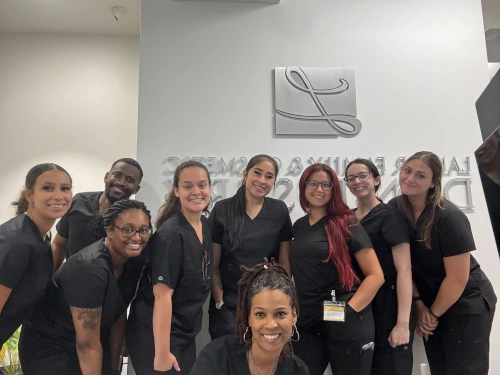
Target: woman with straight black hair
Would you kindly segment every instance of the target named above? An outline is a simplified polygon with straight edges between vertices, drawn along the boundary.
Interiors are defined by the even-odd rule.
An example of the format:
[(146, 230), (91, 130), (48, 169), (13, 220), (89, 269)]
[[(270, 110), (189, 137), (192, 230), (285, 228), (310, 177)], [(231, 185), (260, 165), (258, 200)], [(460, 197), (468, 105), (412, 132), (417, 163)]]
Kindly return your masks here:
[(144, 263), (140, 256), (148, 241), (151, 233), (151, 220), (149, 212), (143, 203), (133, 200), (122, 200), (116, 202), (95, 219), (96, 237), (102, 239), (83, 249), (69, 258), (54, 275), (49, 289), (40, 306), (29, 320), (23, 325), (19, 347), (21, 364), (25, 375), (78, 375), (120, 375), (120, 356), (124, 341), (127, 309), (135, 293)]
[(379, 290), (371, 304), (375, 323), (375, 347), (371, 375), (412, 375), (413, 361), (412, 347), (414, 326), (410, 326), (410, 316), (412, 300), (412, 287), (411, 264), (409, 231), (404, 214), (400, 211), (383, 203), (376, 195), (381, 183), (380, 173), (376, 167), (370, 160), (359, 158), (349, 163), (345, 172), (345, 180), (350, 191), (357, 199), (358, 207), (354, 210), (356, 217), (369, 235), (381, 266), (384, 273), (385, 282)]
[(12, 204), (16, 207), (16, 217), (0, 225), (0, 344), (4, 343), (18, 328), (34, 309), (37, 303), (45, 293), (53, 272), (54, 265), (50, 242), (51, 238), (50, 231), (56, 220), (64, 215), (71, 205), (72, 197), (72, 180), (68, 173), (61, 167), (52, 163), (44, 163), (32, 167), (26, 176), (24, 188), (18, 200)]
[(238, 286), (238, 282), (242, 274), (240, 269), (242, 265), (249, 268), (263, 261), (264, 258), (276, 258), (290, 274), (289, 252), (292, 236), (292, 226), (287, 207), (284, 202), (267, 197), (274, 185), (278, 174), (278, 164), (271, 156), (261, 154), (251, 158), (243, 173), (243, 182), (234, 197), (217, 202), (209, 218), (211, 225), (214, 256), (214, 275), (212, 283), (212, 295), (209, 311), (209, 330), (212, 340), (219, 337), (235, 332), (235, 324)]
[(127, 346), (137, 375), (162, 374), (189, 374), (196, 358), (196, 349), (195, 338), (201, 328), (204, 304), (210, 289), (212, 273), (212, 248), (211, 237), (208, 221), (202, 214), (209, 211), (211, 182), (209, 173), (204, 164), (191, 160), (179, 165), (174, 172), (173, 187), (159, 211), (159, 216), (156, 222), (157, 231), (153, 237), (148, 252), (149, 263), (143, 274), (137, 296), (132, 305), (127, 328)]
[(470, 225), (466, 215), (454, 204), (442, 197), (442, 165), (439, 157), (432, 152), (422, 151), (416, 153), (406, 160), (399, 174), (399, 181), (402, 194), (388, 203), (402, 210), (411, 226), (411, 246), (412, 272), (414, 283), (414, 297), (418, 317), (417, 326), (417, 333), (423, 337), (427, 357), (432, 375), (487, 375), (489, 367), (489, 338), (497, 299), (490, 282), (470, 252), (476, 249)]
[(370, 375), (374, 345), (374, 322), (370, 303), (384, 281), (383, 273), (369, 237), (343, 199), (336, 173), (327, 164), (314, 164), (304, 170), (299, 182), (300, 202), (306, 215), (295, 222), (293, 228), (294, 238), (290, 254), (290, 260), (299, 300), (300, 314), (297, 325), (301, 338), (294, 346), (295, 353), (308, 365), (311, 375), (322, 375), (329, 363), (334, 375)]

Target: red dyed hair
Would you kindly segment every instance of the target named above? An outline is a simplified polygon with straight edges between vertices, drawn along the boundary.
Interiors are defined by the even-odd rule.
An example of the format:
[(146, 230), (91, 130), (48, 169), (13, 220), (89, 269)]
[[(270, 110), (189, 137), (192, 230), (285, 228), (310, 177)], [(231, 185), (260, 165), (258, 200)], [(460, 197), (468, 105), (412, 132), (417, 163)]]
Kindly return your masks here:
[(306, 183), (312, 174), (319, 171), (323, 171), (329, 175), (333, 184), (331, 198), (326, 206), (327, 218), (325, 226), (329, 247), (329, 253), (328, 257), (324, 262), (332, 261), (338, 271), (342, 285), (349, 290), (360, 281), (353, 269), (347, 241), (351, 236), (350, 227), (357, 224), (357, 220), (353, 211), (347, 205), (343, 199), (338, 178), (334, 170), (329, 165), (317, 163), (312, 165), (305, 169), (300, 179), (299, 186), (300, 205), (306, 213), (310, 212), (309, 203), (305, 197)]

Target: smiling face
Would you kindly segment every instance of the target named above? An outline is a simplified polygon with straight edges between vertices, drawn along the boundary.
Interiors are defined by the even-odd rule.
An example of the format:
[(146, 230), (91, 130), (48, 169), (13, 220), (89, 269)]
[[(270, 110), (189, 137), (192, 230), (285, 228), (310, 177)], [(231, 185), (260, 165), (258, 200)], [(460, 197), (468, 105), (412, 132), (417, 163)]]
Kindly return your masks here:
[(136, 167), (124, 162), (119, 162), (113, 166), (110, 171), (106, 173), (104, 180), (105, 184), (105, 194), (109, 201), (112, 203), (122, 199), (128, 199), (133, 194), (138, 193), (140, 186), (140, 172)]
[(205, 208), (210, 204), (210, 188), (209, 177), (204, 169), (196, 166), (194, 167), (188, 167), (183, 169), (180, 173), (179, 178), (178, 187), (174, 187), (174, 195), (179, 198), (182, 210), (185, 213), (194, 213), (201, 214)]
[(433, 173), (430, 167), (423, 161), (419, 159), (411, 159), (405, 163), (399, 174), (399, 181), (402, 194), (414, 197), (427, 197), (429, 190), (430, 189), (435, 187), (435, 183), (433, 180)]
[(252, 345), (252, 351), (259, 351), (262, 355), (271, 354), (279, 354), (292, 335), (292, 327), (296, 323), (297, 317), (296, 312), (292, 309), (290, 297), (281, 290), (272, 290), (264, 288), (252, 298), (250, 311), (248, 321), (248, 326), (251, 327), (253, 340)]
[(332, 180), (329, 174), (324, 171), (316, 171), (310, 175), (309, 181), (316, 181), (318, 185), (316, 189), (312, 189), (308, 186), (305, 187), (305, 197), (311, 208), (317, 207), (318, 208), (326, 206), (329, 203), (332, 196), (332, 190), (326, 190), (321, 186), (323, 182), (328, 182), (332, 183)]
[(244, 183), (245, 183), (246, 194), (254, 197), (255, 198), (264, 198), (271, 190), (274, 185), (276, 177), (276, 173), (275, 166), (269, 161), (264, 159), (260, 162), (256, 164), (247, 171), (243, 172)]
[(36, 220), (38, 218), (48, 220), (55, 220), (63, 216), (68, 210), (72, 201), (72, 187), (71, 180), (67, 173), (56, 169), (52, 169), (39, 175), (32, 190), (27, 190), (25, 194), (30, 206), (28, 210), (29, 215)]
[[(374, 178), (369, 169), (367, 165), (361, 164), (352, 164), (348, 169), (346, 173), (346, 179), (348, 179), (347, 185), (352, 194), (356, 196), (359, 199), (361, 199), (375, 194), (376, 188), (380, 183), (380, 177)], [(348, 181), (354, 177), (355, 177), (353, 181), (350, 182)]]
[(118, 256), (125, 261), (131, 258), (139, 256), (149, 240), (149, 235), (145, 234), (141, 236), (136, 232), (131, 236), (123, 233), (131, 230), (127, 228), (138, 230), (149, 231), (150, 225), (150, 221), (148, 216), (142, 209), (129, 209), (117, 215), (113, 225), (106, 227), (108, 250), (112, 253)]

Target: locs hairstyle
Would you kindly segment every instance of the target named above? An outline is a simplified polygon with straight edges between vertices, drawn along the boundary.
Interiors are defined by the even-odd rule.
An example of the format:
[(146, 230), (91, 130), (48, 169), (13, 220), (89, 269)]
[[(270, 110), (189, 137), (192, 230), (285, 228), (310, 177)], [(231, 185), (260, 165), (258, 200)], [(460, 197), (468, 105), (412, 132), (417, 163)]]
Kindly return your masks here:
[[(238, 295), (236, 321), (236, 334), (243, 343), (243, 336), (248, 326), (248, 322), (252, 304), (252, 300), (254, 296), (264, 289), (279, 290), (286, 294), (290, 299), (290, 304), (292, 309), (298, 316), (299, 312), (298, 300), (295, 288), (292, 280), (285, 269), (272, 258), (271, 261), (258, 264), (251, 268), (241, 267), (244, 273), (238, 283)], [(285, 345), (280, 357), (280, 359), (294, 354), (291, 345)], [(245, 348), (249, 350), (252, 343), (245, 343)]]
[[(171, 191), (166, 195), (164, 204), (160, 208), (158, 212), (158, 217), (155, 224), (157, 229), (164, 222), (173, 215), (181, 209), (180, 200), (176, 195), (175, 197), (174, 188), (179, 188), (179, 180), (182, 170), (193, 167), (197, 167), (202, 169), (206, 172), (209, 185), (211, 185), (211, 180), (210, 175), (206, 166), (199, 162), (193, 160), (189, 160), (180, 164), (176, 169), (174, 173), (173, 186)], [(204, 212), (209, 213), (209, 204), (204, 210)]]
[[(443, 169), (440, 159), (437, 155), (429, 151), (420, 151), (409, 157), (402, 166), (402, 170), (404, 169), (409, 161), (417, 159), (421, 160), (432, 170), (432, 181), (435, 185), (434, 188), (429, 188), (427, 196), (427, 202), (429, 209), (424, 211), (419, 219), (422, 224), (419, 235), (420, 237), (419, 241), (423, 241), (426, 247), (429, 249), (431, 248), (430, 240), (432, 227), (433, 226), (436, 210), (441, 207), (441, 203), (444, 199), (442, 196), (442, 183), (441, 181)], [(403, 194), (398, 197), (398, 202), (413, 227), (415, 227), (415, 222), (413, 212), (413, 208), (407, 196)]]
[(310, 166), (304, 170), (299, 182), (299, 195), (301, 207), (306, 213), (310, 212), (309, 203), (305, 197), (306, 183), (310, 178), (313, 173), (323, 171), (329, 175), (333, 184), (331, 198), (326, 207), (327, 215), (325, 226), (329, 247), (329, 254), (325, 262), (332, 261), (337, 269), (342, 285), (349, 290), (360, 281), (353, 269), (348, 247), (346, 240), (351, 238), (350, 227), (358, 224), (357, 220), (352, 210), (346, 204), (343, 200), (337, 175), (331, 167), (325, 164), (316, 163)]
[(112, 205), (103, 213), (99, 215), (93, 220), (93, 224), (95, 224), (95, 237), (99, 239), (106, 237), (106, 227), (114, 225), (117, 217), (121, 214), (131, 209), (137, 209), (141, 210), (148, 216), (149, 222), (149, 228), (152, 229), (151, 220), (151, 216), (150, 211), (146, 207), (144, 203), (136, 200), (126, 199), (115, 202), (113, 205)]
[(48, 171), (55, 169), (59, 170), (67, 174), (70, 179), (71, 184), (72, 182), (71, 177), (67, 171), (59, 165), (52, 163), (43, 163), (35, 166), (30, 169), (26, 176), (24, 188), (21, 192), (19, 197), (17, 201), (12, 202), (12, 206), (16, 207), (16, 216), (25, 213), (28, 209), (29, 203), (25, 197), (26, 191), (32, 191), (36, 183), (37, 178), (42, 174)]
[[(227, 221), (229, 244), (230, 242), (230, 250), (233, 251), (239, 246), (241, 234), (243, 228), (246, 209), (246, 192), (245, 179), (242, 184), (238, 189), (235, 195), (235, 199), (231, 201), (228, 210)], [(247, 173), (257, 164), (263, 161), (269, 161), (273, 166), (275, 170), (275, 176), (278, 176), (279, 168), (277, 162), (270, 155), (260, 154), (251, 158), (245, 169), (246, 173)]]

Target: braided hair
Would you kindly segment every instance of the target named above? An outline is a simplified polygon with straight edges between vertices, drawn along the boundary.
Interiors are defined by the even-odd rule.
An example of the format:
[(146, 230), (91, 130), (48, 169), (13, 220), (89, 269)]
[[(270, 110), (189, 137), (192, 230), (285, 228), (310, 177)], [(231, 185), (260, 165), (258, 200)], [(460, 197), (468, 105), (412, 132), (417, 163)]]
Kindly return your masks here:
[[(299, 311), (298, 300), (294, 284), (291, 278), (283, 266), (279, 264), (273, 259), (269, 262), (266, 261), (251, 268), (247, 268), (243, 266), (240, 267), (244, 273), (238, 283), (238, 295), (236, 319), (236, 333), (242, 343), (244, 342), (243, 337), (248, 327), (248, 322), (252, 304), (253, 297), (264, 289), (279, 290), (286, 294), (290, 299), (290, 304), (292, 309), (298, 317)], [(292, 346), (289, 341), (283, 349), (280, 356), (280, 361), (287, 357), (293, 356), (293, 351)], [(250, 350), (252, 343), (245, 343), (245, 350)]]
[(103, 213), (97, 216), (93, 221), (95, 225), (95, 231), (94, 233), (96, 238), (103, 238), (107, 236), (106, 231), (106, 227), (114, 225), (116, 218), (122, 213), (131, 209), (137, 209), (141, 210), (148, 216), (149, 220), (149, 229), (152, 229), (151, 220), (151, 216), (150, 212), (146, 207), (144, 203), (136, 200), (125, 199), (116, 202), (112, 205)]

